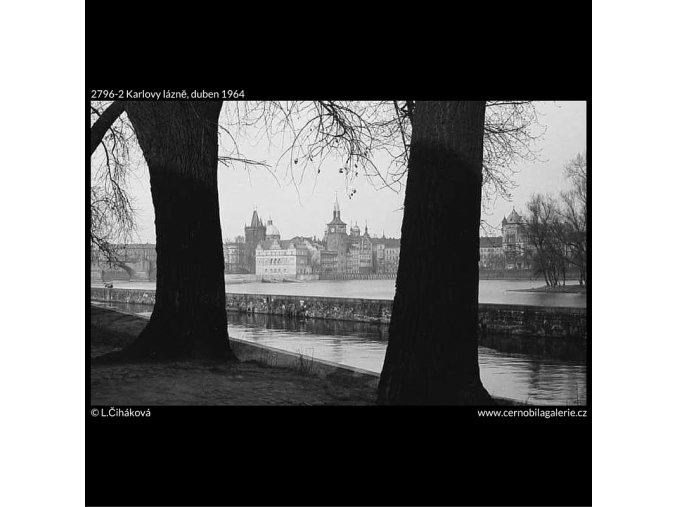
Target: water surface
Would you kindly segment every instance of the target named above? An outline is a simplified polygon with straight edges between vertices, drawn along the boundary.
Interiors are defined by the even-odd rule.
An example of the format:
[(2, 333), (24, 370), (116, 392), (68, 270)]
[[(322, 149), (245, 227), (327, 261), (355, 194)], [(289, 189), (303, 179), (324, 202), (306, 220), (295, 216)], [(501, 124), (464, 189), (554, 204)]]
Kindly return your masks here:
[[(287, 295), (376, 299), (393, 299), (395, 292), (395, 280), (319, 280), (299, 282), (267, 283), (258, 282), (244, 283), (229, 283), (229, 279), (226, 275), (226, 291), (230, 293)], [(479, 303), (575, 307), (587, 307), (587, 294), (577, 294), (513, 292), (519, 290), (541, 287), (546, 284), (541, 280), (479, 280)], [(113, 281), (114, 287), (119, 288), (146, 289), (155, 289), (155, 282), (139, 282)], [(92, 286), (102, 287), (101, 281), (93, 281)]]
[[(479, 363), (482, 382), (492, 395), (532, 404), (547, 405), (585, 404), (586, 398), (586, 359), (585, 342), (571, 343), (559, 340), (531, 339), (492, 335), (483, 339), (479, 349)], [(318, 319), (301, 320), (282, 316), (228, 312), (228, 329), (231, 337), (320, 359), (379, 373), (383, 365), (388, 337), (388, 329), (386, 325)], [(151, 306), (134, 304), (112, 303), (113, 308), (148, 318), (152, 310)]]

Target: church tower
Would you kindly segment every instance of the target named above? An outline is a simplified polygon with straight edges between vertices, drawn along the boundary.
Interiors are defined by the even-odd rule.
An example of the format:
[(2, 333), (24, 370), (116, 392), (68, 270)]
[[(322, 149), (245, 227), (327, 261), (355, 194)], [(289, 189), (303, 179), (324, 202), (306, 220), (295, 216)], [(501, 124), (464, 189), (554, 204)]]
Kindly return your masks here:
[(340, 209), (337, 197), (336, 196), (334, 205), (332, 222), (331, 220), (327, 225), (326, 233), (327, 245), (327, 250), (337, 252), (337, 272), (346, 272), (346, 254), (347, 244), (346, 223), (341, 220), (340, 213)]
[(245, 264), (250, 273), (256, 273), (256, 248), (259, 243), (265, 241), (266, 237), (266, 227), (258, 215), (257, 210), (255, 209), (252, 216), (251, 223), (249, 226), (245, 225)]

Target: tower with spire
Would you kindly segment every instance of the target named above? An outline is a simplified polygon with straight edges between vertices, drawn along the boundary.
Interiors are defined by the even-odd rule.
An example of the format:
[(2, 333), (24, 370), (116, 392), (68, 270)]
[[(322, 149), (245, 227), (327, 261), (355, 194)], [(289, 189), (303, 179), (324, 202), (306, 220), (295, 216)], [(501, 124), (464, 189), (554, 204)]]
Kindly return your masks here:
[(332, 251), (337, 253), (337, 263), (336, 270), (344, 273), (346, 265), (346, 253), (347, 237), (346, 228), (347, 224), (341, 220), (340, 209), (337, 196), (335, 194), (335, 201), (333, 209), (333, 216), (331, 221), (327, 223), (325, 235), (327, 248), (328, 251)]
[(353, 237), (359, 237), (361, 232), (357, 222), (355, 222), (351, 227), (350, 232), (350, 236)]
[(256, 249), (257, 245), (266, 240), (266, 226), (260, 218), (255, 206), (249, 227), (245, 223), (245, 267), (251, 273), (255, 273), (256, 264)]
[(332, 221), (336, 220), (341, 221), (340, 214), (340, 207), (338, 201), (337, 192), (335, 192), (335, 201), (333, 211), (333, 219)]

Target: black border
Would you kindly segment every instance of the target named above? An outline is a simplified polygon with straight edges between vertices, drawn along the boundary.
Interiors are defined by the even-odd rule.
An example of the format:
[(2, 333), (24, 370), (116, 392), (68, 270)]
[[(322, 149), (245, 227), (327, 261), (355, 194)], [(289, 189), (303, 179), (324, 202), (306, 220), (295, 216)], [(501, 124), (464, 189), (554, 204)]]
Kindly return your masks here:
[[(151, 419), (93, 418), (89, 412), (89, 352), (86, 348), (86, 502), (94, 505), (591, 505), (592, 377), (591, 336), (592, 279), (591, 272), (592, 219), (588, 227), (588, 418), (479, 419), (471, 407), (152, 407)], [(183, 60), (182, 40), (141, 40), (134, 47), (152, 49), (128, 58), (111, 73), (95, 43), (101, 30), (100, 22), (87, 22), (86, 91), (94, 88), (172, 89), (222, 89), (225, 80), (230, 88), (246, 90), (246, 99), (360, 99), (412, 97), (416, 100), (526, 98), (536, 100), (587, 100), (588, 167), (592, 160), (591, 125), (591, 13), (561, 12), (531, 20), (524, 12), (530, 8), (525, 4), (523, 9), (496, 13), (490, 21), (484, 12), (476, 23), (462, 23), (467, 30), (458, 34), (458, 20), (453, 22), (433, 39), (418, 17), (399, 12), (399, 40), (417, 40), (414, 52), (374, 55), (375, 42), (357, 47), (366, 62), (356, 70), (354, 53), (343, 45), (327, 50), (323, 44), (315, 55), (304, 45), (300, 56), (294, 52), (296, 40), (287, 39), (287, 50), (263, 60), (254, 51), (246, 58), (229, 45), (217, 58)], [(506, 48), (507, 29), (520, 31), (520, 49)], [(86, 152), (85, 207), (89, 223), (89, 156)], [(90, 272), (86, 268), (87, 329), (90, 325), (89, 300)], [(85, 146), (89, 147), (89, 111), (85, 107)], [(141, 18), (132, 20), (131, 32), (145, 28)], [(86, 266), (89, 262), (89, 243), (85, 236)], [(294, 62), (271, 62), (286, 56)], [(593, 205), (589, 180), (589, 214)], [(421, 24), (421, 34), (411, 29)], [(201, 54), (194, 46), (189, 54)]]

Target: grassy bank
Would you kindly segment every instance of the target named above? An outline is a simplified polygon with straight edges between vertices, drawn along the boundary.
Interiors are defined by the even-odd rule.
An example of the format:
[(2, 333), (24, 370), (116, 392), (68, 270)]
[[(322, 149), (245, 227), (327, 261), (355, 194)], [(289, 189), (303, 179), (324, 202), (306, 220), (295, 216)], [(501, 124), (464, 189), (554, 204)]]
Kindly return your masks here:
[[(335, 375), (323, 379), (292, 369), (268, 366), (257, 361), (230, 363), (199, 361), (182, 361), (91, 365), (91, 405), (212, 405), (372, 405), (376, 403), (376, 393), (374, 387), (361, 382)], [(92, 318), (90, 356), (94, 357), (119, 348), (133, 340), (147, 323), (145, 319), (90, 306)]]

